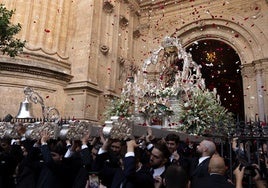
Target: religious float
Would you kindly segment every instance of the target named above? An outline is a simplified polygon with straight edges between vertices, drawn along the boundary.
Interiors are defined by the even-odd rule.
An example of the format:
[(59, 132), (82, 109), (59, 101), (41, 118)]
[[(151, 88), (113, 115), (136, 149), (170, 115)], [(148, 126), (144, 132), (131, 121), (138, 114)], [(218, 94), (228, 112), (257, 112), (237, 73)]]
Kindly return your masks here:
[[(141, 136), (146, 134), (148, 128), (152, 129), (154, 135), (158, 137), (163, 137), (171, 132), (175, 132), (180, 135), (181, 140), (189, 140), (194, 142), (198, 142), (205, 137), (226, 138), (235, 131), (236, 127), (232, 114), (227, 111), (220, 103), (220, 98), (215, 89), (211, 91), (206, 88), (204, 78), (202, 78), (201, 69), (202, 67), (193, 61), (190, 53), (186, 52), (182, 46), (178, 38), (172, 37), (165, 37), (160, 47), (152, 52), (150, 57), (144, 60), (143, 66), (127, 78), (124, 84), (122, 92), (120, 96), (112, 99), (105, 113), (106, 117), (105, 126), (95, 125), (89, 121), (79, 120), (62, 120), (59, 112), (56, 108), (45, 106), (42, 97), (30, 87), (24, 87), (25, 101), (21, 103), (20, 109), (18, 115), (10, 121), (3, 120), (0, 124), (0, 132), (1, 138), (8, 137), (15, 138), (20, 136), (17, 132), (18, 127), (25, 129), (24, 133), (27, 138), (38, 139), (40, 131), (47, 130), (50, 134), (50, 138), (75, 139), (79, 139), (86, 131), (90, 131), (92, 136), (97, 136), (100, 128), (106, 136), (127, 139), (132, 136)], [(31, 109), (31, 103), (40, 104), (42, 109), (43, 119), (38, 120), (32, 116)], [(263, 136), (265, 133), (259, 133)]]
[(105, 112), (107, 117), (106, 126), (111, 128), (116, 129), (120, 132), (120, 125), (115, 125), (118, 121), (127, 119), (136, 126), (140, 126), (139, 130), (144, 134), (146, 127), (151, 127), (154, 131), (168, 134), (171, 131), (175, 132), (181, 136), (182, 140), (197, 138), (201, 136), (208, 136), (227, 137), (227, 134), (231, 131), (234, 126), (234, 120), (231, 114), (221, 105), (220, 98), (215, 88), (211, 91), (206, 89), (204, 77), (202, 79), (201, 69), (202, 67), (193, 61), (190, 53), (186, 52), (182, 46), (178, 38), (172, 37), (165, 37), (160, 47), (152, 52), (150, 57), (144, 60), (142, 67), (132, 75), (127, 78), (120, 97), (112, 99), (110, 105)]

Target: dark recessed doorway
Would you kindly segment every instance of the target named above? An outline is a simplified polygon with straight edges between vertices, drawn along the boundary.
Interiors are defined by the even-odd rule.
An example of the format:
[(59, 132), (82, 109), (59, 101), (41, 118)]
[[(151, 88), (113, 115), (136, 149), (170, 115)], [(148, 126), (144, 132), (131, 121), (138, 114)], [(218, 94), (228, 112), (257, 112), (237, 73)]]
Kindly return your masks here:
[(239, 56), (233, 48), (227, 44), (221, 41), (217, 40), (202, 40), (193, 43), (186, 48), (186, 51), (191, 53), (194, 61), (198, 64), (202, 65), (202, 76), (205, 80), (206, 86), (209, 90), (213, 90), (213, 88), (216, 88), (221, 100), (222, 105), (226, 108), (236, 116), (243, 120), (244, 116), (244, 110), (243, 91), (241, 71), (241, 64)]

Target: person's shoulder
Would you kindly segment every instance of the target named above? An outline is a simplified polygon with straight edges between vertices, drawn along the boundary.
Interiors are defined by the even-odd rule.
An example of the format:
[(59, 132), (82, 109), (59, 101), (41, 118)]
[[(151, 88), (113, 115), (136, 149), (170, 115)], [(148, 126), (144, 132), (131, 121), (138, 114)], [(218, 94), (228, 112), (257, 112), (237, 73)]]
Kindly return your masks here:
[(222, 175), (216, 174), (212, 174), (209, 176), (204, 178), (204, 180), (207, 184), (207, 185), (211, 187), (212, 186), (219, 188), (223, 187), (226, 188), (235, 188), (235, 185), (234, 185), (226, 179), (226, 177)]
[(206, 188), (214, 188), (214, 184), (211, 180), (211, 177), (202, 177), (204, 178), (199, 178), (195, 179), (195, 181), (191, 183), (193, 185), (190, 187), (195, 188), (201, 188), (199, 187)]

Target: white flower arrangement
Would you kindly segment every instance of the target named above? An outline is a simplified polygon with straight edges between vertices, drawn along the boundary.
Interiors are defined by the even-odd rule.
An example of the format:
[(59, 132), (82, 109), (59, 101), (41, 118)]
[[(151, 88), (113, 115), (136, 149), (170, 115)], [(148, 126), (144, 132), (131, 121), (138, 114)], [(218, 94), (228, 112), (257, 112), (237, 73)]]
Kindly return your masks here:
[(171, 108), (163, 104), (155, 102), (151, 102), (149, 103), (144, 106), (142, 106), (140, 112), (145, 114), (145, 116), (162, 115), (172, 115), (173, 113), (174, 112), (170, 109)]
[(168, 87), (164, 88), (160, 93), (161, 93), (161, 96), (166, 97), (177, 96), (178, 93), (177, 90), (176, 90), (172, 87)]
[(110, 118), (112, 116), (126, 117), (130, 117), (132, 115), (131, 111), (132, 105), (133, 107), (133, 103), (130, 99), (122, 97), (120, 98), (112, 99), (110, 102), (110, 104), (106, 110), (105, 114), (104, 114), (106, 118)]
[[(190, 134), (204, 135), (209, 134), (214, 134), (214, 135), (218, 134), (223, 135), (227, 133), (228, 129), (227, 125), (235, 121), (233, 119), (232, 113), (228, 112), (220, 103), (217, 96), (215, 95), (215, 91), (202, 90), (198, 88), (193, 89), (190, 94), (190, 99), (186, 102), (180, 100), (181, 105), (181, 109), (178, 115), (180, 118), (180, 122), (184, 125), (179, 127), (179, 130), (183, 131)], [(217, 130), (212, 130), (211, 127), (216, 124), (219, 126), (218, 122), (222, 122), (220, 124), (225, 126), (218, 127)]]

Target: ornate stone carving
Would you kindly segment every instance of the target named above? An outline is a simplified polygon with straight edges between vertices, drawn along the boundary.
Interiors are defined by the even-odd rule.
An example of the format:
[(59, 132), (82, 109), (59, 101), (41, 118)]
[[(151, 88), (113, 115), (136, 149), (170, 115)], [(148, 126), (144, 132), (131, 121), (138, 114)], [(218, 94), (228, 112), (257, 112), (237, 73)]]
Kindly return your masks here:
[(137, 29), (133, 31), (133, 38), (139, 38), (141, 35), (141, 33), (139, 29)]
[(145, 23), (147, 24), (142, 24), (137, 27), (135, 31), (138, 30), (139, 31), (141, 35), (145, 35), (148, 34), (150, 27), (149, 23)]
[(124, 66), (126, 60), (124, 60), (126, 59), (120, 56), (119, 58), (118, 56), (118, 62), (120, 66)]
[(131, 80), (134, 75), (135, 74), (136, 74), (138, 70), (138, 66), (130, 62), (130, 60), (126, 59), (125, 58), (120, 56), (119, 58), (118, 56), (118, 61), (120, 69), (119, 74), (119, 80), (121, 80), (124, 76), (128, 76)]
[(120, 67), (119, 72), (119, 80), (122, 80), (123, 76), (124, 74), (125, 76), (126, 70), (126, 59), (121, 56), (117, 58), (119, 59), (117, 60), (119, 64), (119, 69)]
[(110, 1), (106, 0), (104, 0), (103, 4), (103, 8), (104, 12), (108, 13), (112, 13), (114, 10), (114, 6)]
[(120, 15), (119, 22), (120, 27), (123, 29), (128, 26), (129, 22), (127, 18), (124, 16)]
[(132, 75), (137, 74), (138, 68), (138, 66), (133, 64), (130, 64), (129, 67), (129, 69), (131, 73), (130, 75)]
[(107, 54), (109, 51), (109, 47), (105, 45), (101, 45), (100, 47), (100, 51), (101, 51), (103, 55), (107, 55)]

